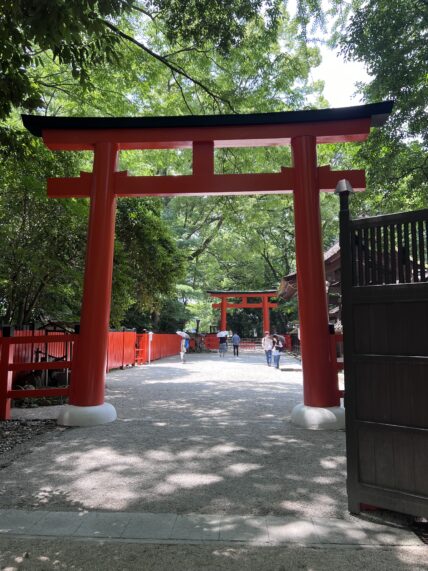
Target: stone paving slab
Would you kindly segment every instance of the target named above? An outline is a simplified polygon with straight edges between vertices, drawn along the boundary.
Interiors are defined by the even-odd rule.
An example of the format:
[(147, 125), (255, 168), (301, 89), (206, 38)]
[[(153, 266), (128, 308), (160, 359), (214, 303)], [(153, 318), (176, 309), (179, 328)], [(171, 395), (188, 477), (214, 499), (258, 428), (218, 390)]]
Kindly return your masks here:
[(17, 510), (11, 509), (6, 509), (4, 510), (0, 510), (0, 534), (6, 534), (10, 533), (17, 534), (28, 534), (32, 529), (46, 514), (46, 512), (38, 511)]
[(222, 516), (217, 515), (195, 514), (178, 515), (169, 539), (188, 540), (213, 541), (220, 539), (220, 528)]
[(293, 544), (311, 546), (330, 546), (334, 545), (349, 546), (414, 546), (423, 545), (416, 535), (405, 529), (363, 522), (316, 518), (303, 519), (290, 517), (238, 515), (194, 514), (178, 515), (174, 513), (78, 512), (64, 512), (13, 510), (0, 510), (0, 535), (22, 535), (46, 537), (105, 538), (120, 540), (141, 540), (153, 543), (175, 543), (236, 542), (259, 545), (284, 545)]
[(343, 520), (327, 520), (319, 518), (312, 518), (315, 527), (315, 531), (318, 536), (321, 543), (330, 543), (354, 545), (369, 545), (372, 543), (365, 529), (359, 526), (358, 523), (350, 522)]
[(259, 544), (269, 542), (269, 534), (266, 519), (265, 517), (243, 516), (235, 516), (227, 515), (222, 518), (220, 529), (220, 539), (224, 541), (241, 541)]
[(125, 538), (140, 539), (169, 539), (171, 535), (175, 522), (177, 518), (177, 514), (171, 513), (135, 513), (131, 514), (121, 514), (130, 519), (121, 536)]
[(82, 522), (82, 518), (81, 514), (77, 514), (70, 512), (49, 512), (44, 514), (43, 518), (36, 523), (31, 530), (33, 534), (39, 532), (46, 536), (70, 536), (76, 533)]
[(319, 544), (320, 540), (315, 528), (313, 521), (310, 519), (298, 519), (291, 517), (285, 517), (269, 516), (266, 518), (269, 532), (269, 539), (274, 544), (290, 543), (307, 544)]
[[(121, 537), (125, 528), (129, 522), (128, 514), (114, 513), (98, 513), (91, 512), (81, 514), (78, 519), (79, 525), (75, 532), (71, 535), (82, 537), (100, 537), (113, 538)], [(74, 515), (73, 513), (65, 512), (69, 515)]]

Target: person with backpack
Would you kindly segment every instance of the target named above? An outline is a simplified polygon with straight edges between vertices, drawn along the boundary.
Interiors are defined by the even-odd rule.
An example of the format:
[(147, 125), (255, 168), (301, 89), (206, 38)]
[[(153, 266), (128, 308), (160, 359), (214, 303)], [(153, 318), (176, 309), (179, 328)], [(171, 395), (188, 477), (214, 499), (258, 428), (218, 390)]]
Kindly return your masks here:
[(219, 339), (219, 356), (224, 358), (227, 351), (227, 336), (221, 336)]
[(283, 343), (281, 337), (276, 334), (275, 333), (272, 337), (273, 347), (272, 351), (272, 355), (274, 360), (274, 364), (275, 368), (279, 369), (279, 364), (281, 353), (283, 349)]

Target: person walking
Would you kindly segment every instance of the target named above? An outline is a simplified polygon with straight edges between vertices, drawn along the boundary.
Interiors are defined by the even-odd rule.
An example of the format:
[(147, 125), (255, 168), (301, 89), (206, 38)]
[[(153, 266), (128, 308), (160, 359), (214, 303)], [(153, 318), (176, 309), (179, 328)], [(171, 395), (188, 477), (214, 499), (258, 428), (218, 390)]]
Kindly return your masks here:
[(281, 353), (283, 349), (283, 344), (281, 338), (276, 334), (275, 333), (272, 337), (273, 343), (273, 348), (272, 353), (274, 360), (274, 364), (275, 368), (279, 369), (279, 364)]
[(181, 363), (184, 364), (185, 362), (185, 355), (187, 351), (187, 346), (186, 341), (188, 341), (189, 340), (183, 337), (182, 337), (180, 345), (180, 355)]
[(239, 356), (239, 350), (240, 340), (241, 340), (239, 335), (235, 332), (232, 337), (233, 351), (234, 356)]
[(219, 338), (219, 356), (224, 358), (225, 354), (227, 351), (227, 337), (225, 336), (223, 336)]
[(267, 364), (269, 367), (271, 366), (272, 358), (273, 343), (272, 338), (270, 335), (269, 331), (265, 331), (265, 334), (262, 340), (262, 348), (264, 349), (266, 358)]

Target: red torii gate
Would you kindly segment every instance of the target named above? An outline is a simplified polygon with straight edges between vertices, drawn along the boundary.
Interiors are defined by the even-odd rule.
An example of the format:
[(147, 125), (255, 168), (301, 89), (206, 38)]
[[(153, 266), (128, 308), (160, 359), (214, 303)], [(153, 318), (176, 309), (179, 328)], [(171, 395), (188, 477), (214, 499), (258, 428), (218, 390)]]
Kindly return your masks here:
[[(263, 331), (270, 331), (270, 316), (269, 309), (278, 307), (278, 303), (270, 300), (271, 297), (277, 297), (278, 293), (277, 290), (238, 291), (227, 291), (214, 290), (206, 292), (213, 297), (222, 299), (220, 303), (213, 303), (212, 306), (215, 309), (220, 309), (220, 330), (226, 330), (227, 326), (227, 317), (226, 313), (228, 308), (243, 308), (262, 309), (263, 325)], [(228, 298), (240, 298), (241, 302), (227, 302)], [(260, 298), (261, 302), (248, 302), (248, 298)]]
[[(68, 425), (89, 425), (109, 422), (117, 418), (114, 407), (104, 402), (105, 366), (110, 307), (116, 203), (117, 197), (127, 196), (216, 195), (231, 195), (294, 192), (300, 330), (304, 385), (304, 409), (312, 415), (316, 408), (331, 409), (338, 409), (339, 397), (335, 383), (334, 364), (330, 353), (319, 200), (319, 191), (333, 192), (339, 180), (348, 179), (355, 190), (363, 190), (365, 186), (364, 170), (333, 172), (328, 166), (318, 167), (316, 151), (316, 144), (366, 140), (372, 126), (382, 126), (392, 109), (392, 101), (346, 108), (240, 115), (218, 115), (144, 118), (95, 118), (23, 116), (24, 126), (36, 136), (41, 136), (49, 149), (56, 150), (92, 150), (94, 154), (93, 173), (83, 173), (77, 178), (48, 179), (48, 196), (53, 197), (90, 197), (90, 211), (80, 333), (74, 356), (69, 404), (59, 418), (60, 423)], [(230, 147), (283, 146), (288, 144), (292, 146), (293, 166), (276, 173), (219, 175), (214, 172), (214, 148)], [(117, 172), (118, 151), (128, 149), (172, 149), (193, 148), (193, 174), (184, 176), (157, 176), (129, 177), (126, 172)], [(312, 422), (296, 417), (297, 424), (308, 425)]]

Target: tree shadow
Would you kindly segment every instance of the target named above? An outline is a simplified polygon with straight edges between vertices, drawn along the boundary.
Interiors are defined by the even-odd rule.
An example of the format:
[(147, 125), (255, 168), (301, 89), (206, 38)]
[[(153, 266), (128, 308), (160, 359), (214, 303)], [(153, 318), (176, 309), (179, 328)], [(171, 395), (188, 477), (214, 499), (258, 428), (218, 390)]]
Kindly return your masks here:
[(107, 382), (107, 398), (118, 410), (118, 422), (107, 425), (67, 430), (54, 442), (44, 442), (29, 455), (16, 461), (8, 470), (0, 494), (0, 507), (30, 507), (34, 509), (65, 510), (85, 509), (89, 510), (137, 512), (292, 516), (308, 519), (316, 517), (361, 522), (362, 518), (351, 517), (347, 509), (345, 434), (340, 431), (307, 431), (290, 423), (290, 411), (302, 398), (301, 373), (272, 371), (256, 361), (217, 368), (210, 356), (198, 356), (191, 367), (178, 365), (172, 360), (149, 367), (110, 375)]

